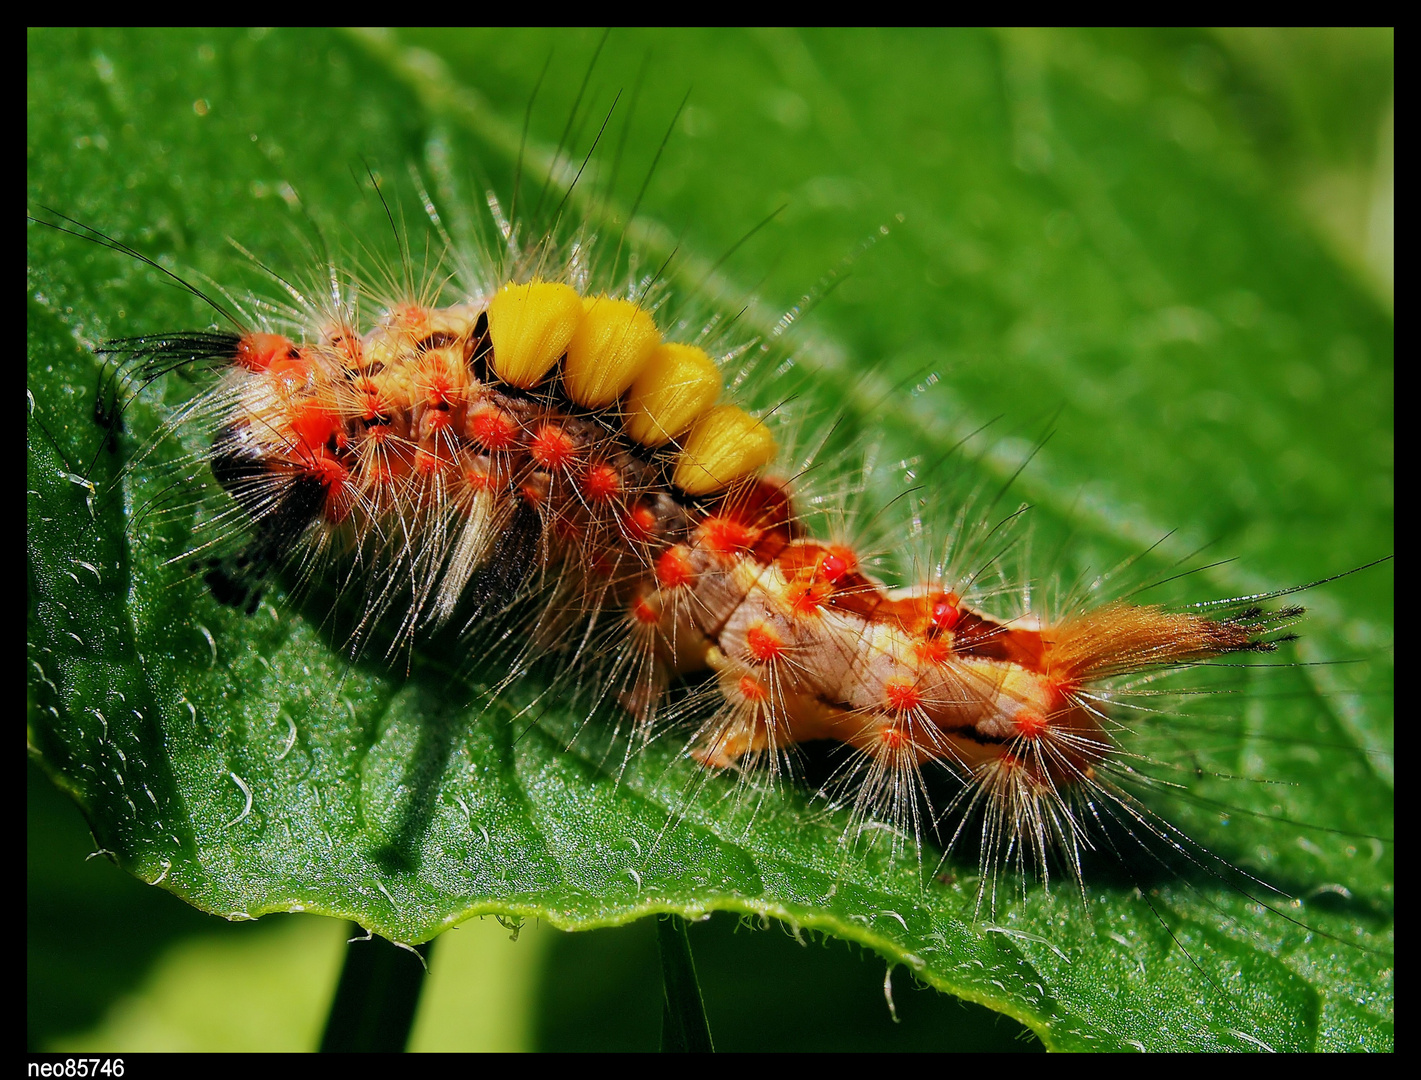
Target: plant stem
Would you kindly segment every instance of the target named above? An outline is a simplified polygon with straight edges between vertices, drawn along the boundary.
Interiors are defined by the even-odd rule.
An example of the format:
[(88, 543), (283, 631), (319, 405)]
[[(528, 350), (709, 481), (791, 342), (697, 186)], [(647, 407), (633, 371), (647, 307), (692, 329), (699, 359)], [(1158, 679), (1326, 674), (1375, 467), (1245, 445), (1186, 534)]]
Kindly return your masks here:
[(675, 915), (665, 915), (658, 918), (658, 942), (662, 967), (664, 991), (663, 1026), (661, 1050), (665, 1052), (713, 1052), (713, 1045), (696, 974), (685, 920)]
[[(405, 1050), (413, 1024), (433, 942), (427, 942), (411, 950), (377, 937), (355, 936), (348, 943), (340, 978), (331, 1007), (320, 1047), (321, 1052), (399, 1052)], [(362, 935), (361, 928), (352, 924), (353, 933)]]

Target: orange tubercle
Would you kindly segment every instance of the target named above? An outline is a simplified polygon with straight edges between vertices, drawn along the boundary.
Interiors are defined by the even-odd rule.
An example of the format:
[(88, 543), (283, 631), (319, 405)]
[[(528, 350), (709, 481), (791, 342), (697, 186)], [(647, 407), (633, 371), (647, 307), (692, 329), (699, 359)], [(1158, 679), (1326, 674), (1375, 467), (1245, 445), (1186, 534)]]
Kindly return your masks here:
[(529, 454), (537, 464), (552, 472), (565, 470), (576, 460), (577, 452), (576, 443), (565, 429), (553, 423), (545, 423), (536, 430), (529, 446)]
[(484, 407), (473, 413), (468, 422), (469, 436), (486, 449), (493, 451), (509, 449), (516, 444), (520, 427), (513, 417), (503, 410), (491, 407)]
[(886, 707), (896, 712), (908, 712), (919, 708), (922, 703), (922, 694), (912, 681), (904, 679), (887, 679), (884, 685), (884, 702)]
[(893, 724), (883, 726), (877, 733), (878, 741), (880, 748), (891, 751), (905, 748), (913, 745), (913, 741), (909, 732), (900, 726)]
[(651, 507), (644, 502), (640, 502), (626, 515), (625, 524), (625, 532), (630, 539), (643, 542), (651, 538), (654, 532), (656, 524), (656, 516)]
[(928, 639), (915, 642), (912, 648), (915, 659), (921, 664), (932, 665), (944, 664), (952, 656), (952, 651), (949, 645), (940, 639)]
[(1045, 734), (1049, 727), (1048, 719), (1035, 710), (1023, 708), (1016, 713), (1013, 719), (1019, 735), (1027, 739), (1036, 739)]
[(293, 411), (290, 423), (292, 434), (301, 447), (311, 450), (325, 447), (338, 432), (343, 434), (343, 427), (340, 417), (334, 412), (320, 405), (312, 403), (298, 407)]
[(406, 303), (395, 306), (390, 313), (390, 324), (398, 331), (417, 339), (426, 336), (430, 328), (430, 310), (422, 305)]
[(298, 389), (306, 384), (311, 374), (311, 367), (307, 358), (293, 346), (289, 352), (272, 358), (265, 370), (267, 375), (290, 390)]
[(701, 533), (707, 548), (719, 555), (731, 555), (751, 549), (758, 538), (759, 532), (739, 521), (726, 517), (709, 517), (701, 524)]
[(740, 678), (738, 687), (743, 698), (749, 702), (759, 703), (767, 700), (768, 694), (763, 684), (752, 676), (746, 675)]
[(695, 580), (695, 574), (688, 557), (687, 549), (682, 545), (676, 545), (666, 550), (657, 560), (655, 572), (658, 581), (664, 588), (676, 588), (688, 585)]
[(360, 418), (367, 423), (372, 423), (386, 416), (390, 411), (382, 392), (374, 380), (368, 377), (362, 377), (353, 383), (353, 389), (360, 402)]
[(452, 460), (441, 453), (421, 447), (415, 451), (414, 470), (423, 475), (432, 475), (452, 465)]
[(783, 655), (785, 648), (784, 642), (775, 629), (763, 622), (751, 625), (746, 632), (746, 647), (751, 657), (756, 661), (765, 662), (774, 660)]
[(298, 350), (292, 340), (282, 335), (266, 333), (254, 333), (244, 336), (238, 343), (233, 361), (253, 372), (263, 372), (268, 370), (274, 362), (280, 359), (294, 358)]
[(786, 598), (792, 613), (798, 616), (805, 616), (817, 613), (823, 606), (832, 592), (832, 587), (823, 582), (808, 582), (796, 581), (790, 583), (786, 591)]
[(621, 476), (617, 469), (607, 463), (598, 463), (589, 467), (583, 479), (583, 491), (590, 502), (606, 502), (616, 497), (621, 491)]

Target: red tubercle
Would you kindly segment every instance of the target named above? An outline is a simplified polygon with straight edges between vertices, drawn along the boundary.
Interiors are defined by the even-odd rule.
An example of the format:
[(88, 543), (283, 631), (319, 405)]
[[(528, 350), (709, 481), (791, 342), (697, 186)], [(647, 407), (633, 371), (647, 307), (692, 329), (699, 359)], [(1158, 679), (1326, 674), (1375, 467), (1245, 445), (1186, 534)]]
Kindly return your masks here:
[(656, 531), (657, 519), (655, 512), (646, 502), (640, 501), (625, 516), (623, 525), (625, 535), (632, 541), (644, 543), (653, 537)]
[(913, 711), (921, 707), (923, 699), (919, 688), (910, 679), (890, 678), (884, 683), (884, 702), (886, 707), (892, 711), (901, 713)]
[[(783, 541), (776, 550), (767, 540), (757, 544), (754, 550), (756, 558), (766, 562), (773, 561), (790, 585), (789, 599), (791, 606), (804, 615), (828, 606), (867, 619), (876, 619), (885, 614), (879, 610), (889, 603), (879, 585), (857, 572), (858, 557), (849, 549), (841, 546), (823, 546), (811, 540)], [(766, 535), (783, 539), (782, 531)]]
[(310, 381), (312, 370), (309, 358), (301, 351), (293, 348), (290, 353), (273, 358), (265, 369), (265, 374), (288, 391), (297, 390), (305, 386)]
[(930, 599), (930, 624), (933, 631), (940, 634), (952, 631), (958, 624), (961, 618), (960, 599), (955, 593), (935, 593)]
[(359, 436), (359, 441), (362, 447), (367, 446), (373, 447), (376, 453), (384, 453), (387, 443), (393, 444), (396, 440), (394, 433), (388, 425), (377, 425), (369, 428)]
[(423, 354), (420, 359), (420, 368), (417, 383), (426, 404), (433, 410), (447, 411), (463, 403), (466, 398), (465, 386), (452, 370), (445, 351), (433, 350)]
[(343, 463), (325, 451), (316, 451), (303, 464), (304, 470), (319, 479), (328, 490), (335, 491), (342, 487), (349, 476), (349, 471)]
[(321, 515), (328, 523), (339, 524), (350, 514), (351, 502), (349, 494), (350, 470), (341, 460), (323, 449), (302, 451), (298, 460), (288, 464), (285, 468), (292, 468), (297, 475), (316, 479), (326, 491), (321, 508)]
[(536, 464), (551, 472), (558, 472), (566, 470), (577, 460), (577, 446), (575, 441), (565, 429), (554, 423), (544, 423), (538, 427), (529, 443), (529, 453)]
[(450, 430), (453, 426), (453, 420), (450, 412), (439, 409), (432, 409), (425, 413), (421, 421), (421, 426), (428, 434), (435, 435)]
[(856, 572), (858, 568), (858, 560), (856, 555), (850, 548), (840, 545), (832, 545), (823, 548), (817, 560), (814, 575), (836, 586), (848, 584), (845, 579)]
[(785, 650), (785, 643), (777, 631), (767, 623), (760, 622), (751, 625), (746, 632), (746, 646), (749, 657), (758, 662), (769, 662), (780, 658)]
[(428, 333), (431, 325), (431, 312), (429, 308), (416, 303), (403, 303), (395, 306), (390, 310), (389, 325), (396, 330), (417, 339), (425, 337)]
[(706, 548), (717, 555), (732, 555), (748, 551), (753, 548), (760, 536), (759, 531), (734, 518), (721, 516), (707, 517), (700, 525), (700, 534)]
[(466, 429), (470, 438), (489, 451), (498, 451), (507, 450), (517, 445), (520, 429), (518, 422), (507, 411), (491, 406), (484, 406), (474, 411), (468, 420)]
[(1035, 709), (1023, 708), (1018, 710), (1013, 719), (1017, 733), (1020, 737), (1030, 740), (1036, 740), (1046, 733), (1050, 726), (1048, 719)]
[(662, 587), (670, 589), (687, 586), (693, 582), (696, 576), (690, 561), (688, 548), (678, 544), (669, 548), (660, 555), (656, 562), (655, 573), (658, 582)]
[(321, 404), (309, 402), (293, 408), (290, 420), (290, 431), (299, 448), (314, 451), (324, 448), (336, 437), (337, 445), (345, 442), (344, 428), (340, 415)]
[(826, 582), (802, 581), (791, 581), (786, 590), (786, 600), (793, 615), (806, 616), (818, 613), (832, 594), (832, 586)]
[(251, 333), (242, 337), (238, 343), (233, 359), (235, 363), (254, 372), (267, 372), (277, 360), (294, 359), (298, 354), (298, 349), (292, 340), (283, 335), (267, 333)]
[(660, 619), (660, 615), (656, 608), (643, 596), (634, 602), (631, 613), (633, 618), (637, 623), (644, 625), (656, 625)]
[(850, 571), (850, 564), (839, 554), (829, 553), (822, 558), (819, 565), (819, 572), (829, 583), (836, 583)]
[(718, 502), (706, 521), (733, 523), (734, 529), (716, 525), (718, 546), (711, 548), (721, 554), (748, 553), (761, 563), (767, 565), (781, 556), (803, 532), (803, 527), (793, 519), (789, 494), (783, 485), (772, 480), (757, 479), (735, 487)]
[(1024, 748), (1018, 742), (1017, 747), (1025, 752), (1019, 754), (1005, 749), (989, 767), (996, 773), (996, 782), (1022, 786), (1034, 793), (1057, 792), (1062, 783), (1067, 782), (1065, 778), (1052, 778), (1050, 768), (1043, 772), (1042, 756), (1034, 746)]
[(430, 476), (452, 468), (455, 463), (453, 459), (437, 445), (433, 448), (421, 447), (416, 449), (414, 460), (414, 470), (421, 475)]
[(349, 370), (357, 370), (363, 365), (363, 346), (358, 334), (351, 327), (338, 325), (333, 327), (329, 327), (322, 333), (321, 340), (323, 347), (339, 355), (345, 367)]
[(896, 724), (886, 724), (876, 732), (880, 750), (896, 751), (912, 747), (914, 742), (910, 731)]
[(735, 519), (758, 531), (783, 530), (793, 539), (803, 531), (795, 524), (789, 492), (783, 484), (764, 478), (758, 478), (748, 484), (735, 486), (721, 501), (715, 510), (715, 515)]
[(384, 393), (373, 379), (362, 376), (351, 385), (358, 402), (359, 418), (367, 424), (373, 424), (388, 417), (389, 409)]
[(914, 658), (921, 664), (934, 666), (944, 664), (951, 658), (953, 651), (947, 642), (937, 638), (915, 641), (912, 647)]
[(409, 476), (416, 469), (417, 451), (407, 441), (390, 436), (388, 428), (378, 427), (367, 432), (360, 457), (361, 474), (368, 484), (392, 487)]
[(760, 703), (768, 700), (768, 692), (762, 683), (751, 675), (744, 675), (739, 680), (738, 687), (742, 696), (747, 702)]
[(462, 404), (463, 394), (461, 388), (452, 384), (444, 386), (425, 387), (425, 403), (431, 411), (447, 415), (450, 410), (455, 408)]
[(618, 496), (622, 490), (621, 474), (615, 467), (603, 462), (590, 465), (582, 479), (582, 490), (588, 501), (593, 503), (610, 501)]
[(826, 584), (818, 569), (826, 550), (811, 541), (802, 541), (787, 545), (777, 555), (775, 561), (780, 571), (786, 579)]

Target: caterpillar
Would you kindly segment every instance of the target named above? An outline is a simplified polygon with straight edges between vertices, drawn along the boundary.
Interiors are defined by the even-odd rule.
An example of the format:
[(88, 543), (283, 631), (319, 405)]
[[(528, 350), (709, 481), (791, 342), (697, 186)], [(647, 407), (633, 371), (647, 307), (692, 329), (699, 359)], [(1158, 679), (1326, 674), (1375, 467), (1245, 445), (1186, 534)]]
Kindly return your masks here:
[(470, 609), (469, 629), (535, 594), (535, 638), (585, 640), (600, 632), (628, 644), (607, 665), (626, 679), (616, 693), (646, 741), (673, 677), (714, 676), (716, 706), (691, 753), (706, 767), (725, 769), (762, 754), (773, 761), (799, 743), (828, 739), (864, 754), (870, 785), (859, 802), (873, 808), (892, 798), (900, 827), (917, 819), (918, 769), (941, 764), (975, 785), (988, 813), (985, 859), (990, 867), (1013, 852), (1043, 866), (1058, 846), (1078, 873), (1083, 822), (1071, 806), (1116, 749), (1106, 726), (1106, 681), (1238, 652), (1269, 652), (1302, 609), (1265, 610), (1251, 599), (1219, 617), (1120, 604), (1074, 614), (1056, 623), (1000, 620), (971, 607), (943, 581), (892, 594), (863, 572), (857, 552), (809, 534), (787, 485), (764, 472), (777, 450), (765, 423), (720, 397), (720, 368), (700, 345), (663, 341), (651, 312), (631, 298), (593, 294), (539, 276), (546, 258), (541, 251), (517, 259), (533, 265), (491, 294), (446, 307), (400, 302), (364, 333), (354, 325), (354, 304), (305, 342), (267, 331), (186, 333), (109, 341), (103, 352), (139, 364), (145, 382), (175, 367), (214, 361), (224, 371), (211, 399), (221, 404), (207, 465), (254, 533), (231, 571), (216, 565), (203, 576), (217, 599), (255, 614), (262, 574), (291, 563), (305, 576), (334, 558), (358, 569), (364, 622), (378, 622), (393, 605), (406, 635)]
[[(951, 595), (954, 591), (945, 581), (895, 597), (876, 584), (871, 568), (854, 566), (862, 549), (822, 535), (816, 540), (803, 529), (792, 488), (764, 480), (764, 462), (754, 461), (769, 456), (768, 431), (758, 426), (746, 411), (708, 412), (715, 407), (702, 400), (703, 411), (695, 419), (710, 425), (712, 416), (734, 421), (744, 437), (728, 442), (708, 439), (708, 448), (699, 454), (678, 430), (671, 451), (650, 446), (630, 435), (626, 417), (647, 416), (649, 426), (656, 426), (650, 405), (639, 413), (629, 405), (615, 411), (604, 404), (595, 405), (586, 387), (581, 401), (566, 389), (568, 359), (541, 355), (539, 362), (551, 361), (540, 380), (525, 388), (505, 380), (495, 333), (498, 318), (490, 318), (482, 333), (478, 322), (499, 295), (515, 298), (541, 274), (541, 286), (567, 299), (557, 288), (578, 277), (562, 255), (525, 257), (517, 270), (499, 274), (514, 283), (506, 294), (495, 291), (478, 297), (486, 305), (481, 311), (463, 311), (438, 303), (411, 304), (372, 330), (373, 321), (352, 319), (323, 333), (323, 326), (306, 341), (291, 336), (289, 348), (296, 352), (279, 357), (281, 342), (255, 339), (250, 333), (215, 338), (130, 338), (121, 348), (164, 363), (186, 363), (195, 354), (228, 362), (222, 389), (205, 395), (209, 416), (215, 412), (223, 419), (217, 424), (190, 423), (195, 417), (177, 413), (194, 431), (205, 428), (223, 437), (214, 460), (219, 484), (225, 479), (229, 511), (225, 519), (228, 540), (255, 532), (256, 546), (247, 550), (247, 569), (255, 562), (297, 565), (295, 576), (314, 584), (321, 575), (300, 566), (353, 566), (358, 580), (388, 583), (363, 604), (372, 615), (359, 633), (366, 634), (372, 626), (405, 643), (422, 633), (423, 629), (454, 618), (466, 591), (483, 592), (485, 615), (516, 594), (524, 581), (570, 565), (579, 568), (569, 606), (579, 611), (634, 613), (631, 609), (641, 600), (653, 609), (658, 602), (656, 594), (622, 594), (648, 582), (647, 573), (662, 587), (654, 574), (664, 554), (678, 551), (678, 544), (696, 571), (695, 562), (727, 557), (711, 574), (732, 599), (738, 590), (745, 596), (732, 607), (742, 620), (735, 628), (713, 636), (694, 618), (670, 617), (674, 633), (665, 633), (659, 618), (638, 624), (652, 627), (662, 636), (638, 654), (645, 659), (636, 677), (623, 676), (623, 685), (608, 691), (608, 697), (623, 696), (621, 711), (641, 724), (640, 734), (651, 730), (654, 695), (625, 695), (624, 688), (669, 685), (669, 670), (658, 671), (646, 657), (668, 669), (666, 641), (679, 642), (694, 629), (701, 637), (691, 650), (702, 671), (720, 662), (712, 650), (734, 660), (714, 673), (714, 689), (705, 692), (736, 703), (735, 711), (721, 710), (690, 747), (705, 763), (727, 769), (769, 746), (756, 747), (754, 741), (776, 738), (783, 744), (826, 729), (817, 705), (790, 699), (807, 682), (839, 674), (821, 657), (817, 667), (801, 660), (823, 636), (789, 640), (797, 632), (768, 618), (757, 628), (749, 621), (755, 604), (783, 602), (796, 585), (816, 604), (829, 600), (828, 608), (846, 627), (848, 668), (859, 673), (855, 649), (862, 649), (874, 633), (891, 640), (881, 655), (892, 657), (895, 649), (911, 650), (915, 644), (924, 655), (910, 662), (930, 661), (945, 638), (966, 648), (1012, 655), (973, 657), (987, 674), (973, 673), (970, 684), (972, 700), (1003, 703), (1021, 713), (1023, 700), (1039, 696), (1039, 712), (1058, 717), (1068, 716), (1066, 743), (1083, 756), (1071, 761), (1070, 753), (1060, 750), (1037, 761), (1056, 761), (1076, 782), (1100, 766), (1107, 752), (1103, 734), (1089, 729), (1094, 707), (1084, 697), (1050, 699), (1053, 690), (1039, 682), (1042, 672), (1020, 662), (1031, 650), (1044, 648), (1037, 641), (1052, 630), (991, 614)], [(422, 382), (425, 391), (430, 369), (459, 354), (465, 371), (486, 376), (480, 386), (494, 388), (482, 401), (498, 412), (519, 417), (514, 425), (517, 447), (505, 448), (502, 463), (492, 470), (505, 481), (490, 492), (482, 535), (470, 537), (463, 548), (465, 530), (455, 529), (438, 515), (461, 500), (474, 501), (469, 488), (461, 488), (458, 494), (413, 496), (411, 493), (425, 481), (410, 478), (441, 473), (441, 459), (472, 465), (474, 458), (494, 456), (474, 452), (466, 435), (443, 436), (426, 422), (431, 414), (460, 412), (464, 431), (468, 430), (470, 400), (446, 401), (447, 409), (381, 400), (401, 392), (401, 380)], [(1159, 619), (1191, 620), (1204, 639), (1189, 647), (1179, 643), (1181, 622), (1157, 624), (1173, 627), (1168, 635), (1176, 652), (1156, 651), (1154, 659), (1196, 659), (1209, 651), (1246, 650), (1257, 647), (1274, 625), (1262, 614), (1243, 614), (1245, 603), (1234, 620), (1159, 613)], [(992, 755), (1003, 753), (993, 742), (1008, 737), (979, 729), (979, 723), (991, 727), (982, 705), (972, 722), (942, 729), (926, 738), (920, 731), (898, 748), (915, 758), (925, 742), (937, 747), (936, 756), (949, 757), (942, 746), (953, 746), (949, 771), (965, 771), (963, 761), (972, 752)], [(990, 861), (1023, 857), (1028, 863), (1059, 847), (1064, 832), (1068, 851), (1070, 826), (1057, 827), (1046, 821), (1033, 831), (1021, 818), (999, 817), (998, 833), (989, 835)], [(918, 714), (956, 712), (961, 699), (970, 696), (959, 683), (937, 684), (924, 693), (916, 681), (889, 675), (876, 682), (875, 710), (891, 692), (896, 702), (892, 712)], [(623, 313), (631, 325), (639, 315), (673, 344), (687, 345), (694, 334), (680, 337), (668, 329), (685, 321), (670, 319), (667, 307), (656, 303), (654, 292), (624, 285), (620, 301), (609, 297), (603, 306)], [(238, 605), (224, 618), (242, 619), (241, 609), (257, 596), (231, 565), (220, 561), (194, 567), (190, 558), (180, 565), (206, 582), (210, 594), (215, 583), (218, 590), (230, 588), (225, 597)], [(761, 708), (775, 708), (775, 724), (742, 722), (753, 710), (746, 708), (745, 675), (753, 644), (764, 655), (757, 660), (771, 688)], [(271, 386), (272, 366), (289, 365), (283, 377), (293, 386), (302, 381), (293, 374), (304, 363), (308, 369), (293, 401), (281, 405), (275, 421), (262, 413), (260, 385)], [(379, 465), (370, 471), (348, 467), (363, 460), (384, 459), (388, 484), (404, 485), (401, 507), (420, 506), (419, 510), (380, 517), (381, 498), (371, 478), (381, 471)], [(612, 573), (595, 586), (581, 571), (595, 562), (604, 548), (639, 572)], [(758, 536), (734, 535), (730, 551), (717, 551), (705, 522), (717, 520), (716, 511), (737, 528), (758, 531)], [(518, 549), (527, 578), (514, 573), (502, 583), (491, 580), (484, 568), (516, 563), (508, 552)], [(852, 736), (861, 733), (867, 706), (839, 709)], [(637, 539), (635, 528), (638, 510), (650, 510), (651, 520), (640, 523), (661, 530), (655, 542)], [(235, 782), (227, 781), (227, 795), (239, 797), (236, 806), (223, 806), (221, 826), (240, 815), (244, 804)], [(370, 376), (367, 356), (384, 348), (399, 359)], [(916, 794), (898, 803), (900, 834), (912, 834), (910, 819)], [(425, 451), (433, 458), (433, 471), (421, 475), (416, 464), (425, 426), (431, 441)], [(876, 820), (888, 785), (867, 800), (858, 820)], [(401, 319), (449, 321), (429, 334), (411, 333)], [(543, 444), (536, 443), (540, 426), (558, 427), (570, 439), (559, 450), (557, 438)], [(720, 485), (696, 493), (686, 475), (698, 469)], [(698, 608), (705, 603), (699, 592), (714, 587), (703, 580), (672, 587), (688, 590)], [(714, 456), (729, 447), (751, 448), (747, 458), (728, 464)], [(1050, 775), (1048, 765), (1030, 778), (1040, 789), (1067, 781)], [(293, 535), (302, 529), (312, 561), (304, 564), (292, 545)], [(1038, 684), (1026, 694), (1015, 686), (1002, 690), (1003, 673)], [(395, 528), (415, 528), (423, 539), (415, 546), (395, 536)], [(967, 883), (966, 902), (975, 907), (981, 900), (981, 881)], [(376, 449), (384, 436), (369, 433), (391, 428), (397, 451)], [(565, 628), (550, 617), (542, 632), (544, 642)], [(702, 380), (685, 380), (705, 390), (711, 371), (697, 358)], [(561, 453), (572, 467), (548, 472), (546, 466)], [(1149, 657), (1144, 653), (1124, 654), (1125, 671)], [(579, 291), (579, 301), (592, 300), (595, 306), (602, 286)], [(864, 677), (846, 680), (850, 691), (867, 693)], [(653, 746), (646, 756), (657, 769), (666, 763), (655, 758), (666, 746)], [(159, 436), (172, 436), (173, 420), (157, 420)], [(351, 543), (341, 535), (363, 527), (364, 543)], [(744, 581), (734, 581), (737, 572), (759, 584), (763, 578), (768, 586), (758, 592)], [(290, 509), (304, 498), (308, 526)], [(347, 471), (322, 473), (325, 479), (312, 484), (313, 468)], [(1096, 641), (1109, 636), (1082, 621), (1083, 630), (1096, 635)], [(734, 738), (747, 739), (745, 750), (727, 748)], [(886, 608), (893, 613), (890, 619), (876, 619), (874, 613)], [(524, 304), (539, 305), (540, 295), (530, 292)], [(746, 461), (756, 462), (740, 476), (733, 475)], [(893, 775), (915, 777), (916, 771), (900, 768)], [(226, 770), (251, 785), (242, 769)], [(364, 676), (342, 676), (351, 688)], [(1149, 640), (1144, 627), (1135, 627), (1139, 640)], [(192, 555), (192, 543), (180, 546), (180, 554)], [(835, 870), (841, 870), (842, 855), (830, 860)], [(594, 465), (609, 470), (597, 481)], [(307, 416), (293, 402), (299, 399), (308, 407)], [(654, 395), (657, 383), (644, 396), (643, 405)], [(955, 660), (954, 671), (962, 672), (965, 661)], [(151, 496), (140, 498), (140, 505), (153, 505)], [(354, 390), (360, 377), (373, 381)], [(559, 522), (570, 537), (557, 536)], [(328, 611), (330, 602), (310, 602)], [(716, 790), (712, 781), (704, 781), (704, 790)], [(902, 850), (889, 862), (902, 863)], [(496, 436), (499, 423), (484, 434)], [(785, 707), (773, 706), (777, 694)], [(539, 462), (533, 455), (540, 452), (547, 460)], [(219, 661), (230, 662), (219, 648)], [(729, 696), (718, 687), (729, 683)], [(218, 597), (204, 602), (210, 610)], [(966, 790), (986, 790), (980, 783)], [(625, 389), (632, 390), (638, 371)], [(675, 482), (681, 468), (683, 483)]]
[[(1098, 772), (1117, 751), (1107, 721), (1108, 681), (1238, 652), (1271, 652), (1302, 608), (1267, 610), (1251, 598), (1214, 615), (1114, 603), (1057, 620), (1001, 620), (970, 606), (944, 581), (892, 592), (864, 573), (856, 551), (809, 534), (788, 485), (765, 472), (777, 450), (766, 424), (734, 404), (717, 404), (722, 380), (717, 362), (698, 344), (664, 341), (651, 312), (634, 298), (579, 291), (564, 280), (544, 280), (549, 256), (540, 248), (521, 254), (497, 291), (447, 306), (400, 301), (364, 332), (354, 324), (359, 303), (341, 308), (307, 341), (271, 332), (193, 332), (110, 341), (103, 353), (137, 365), (144, 382), (190, 364), (216, 363), (221, 380), (185, 422), (211, 407), (217, 414), (207, 465), (253, 534), (230, 569), (214, 562), (203, 578), (219, 601), (255, 613), (264, 574), (290, 564), (304, 577), (331, 573), (332, 561), (356, 568), (364, 625), (399, 615), (401, 638), (466, 613), (468, 631), (532, 596), (534, 639), (610, 637), (626, 646), (600, 659), (623, 684), (614, 691), (646, 742), (674, 678), (713, 677), (715, 706), (691, 752), (707, 768), (726, 769), (763, 755), (773, 768), (797, 744), (831, 739), (861, 753), (867, 777), (857, 803), (874, 811), (888, 802), (896, 825), (916, 833), (921, 768), (939, 764), (970, 783), (986, 812), (983, 860), (989, 868), (1012, 856), (1042, 869), (1057, 848), (1078, 877), (1086, 824), (1074, 804), (1102, 796)], [(570, 663), (594, 662), (574, 648)]]

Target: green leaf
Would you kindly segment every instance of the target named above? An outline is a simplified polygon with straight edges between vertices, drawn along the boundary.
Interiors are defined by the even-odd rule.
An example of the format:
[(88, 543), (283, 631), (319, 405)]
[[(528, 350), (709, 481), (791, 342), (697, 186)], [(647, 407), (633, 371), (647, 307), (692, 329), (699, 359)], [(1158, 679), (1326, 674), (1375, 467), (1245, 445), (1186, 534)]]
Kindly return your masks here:
[[(566, 929), (616, 925), (652, 912), (754, 911), (865, 944), (931, 985), (1021, 1019), (1052, 1048), (1389, 1048), (1392, 1040), (1391, 578), (1381, 567), (1315, 590), (1294, 666), (1190, 672), (1175, 685), (1229, 690), (1141, 724), (1141, 754), (1177, 767), (1194, 797), (1147, 796), (1153, 810), (1222, 858), (1300, 898), (1263, 905), (1207, 872), (1092, 876), (1085, 903), (1068, 888), (1004, 883), (993, 911), (979, 910), (975, 862), (953, 858), (939, 881), (890, 845), (845, 850), (843, 817), (783, 787), (750, 808), (725, 778), (704, 778), (664, 738), (620, 772), (592, 730), (571, 741), (587, 711), (535, 670), (486, 706), (497, 673), (444, 645), (389, 662), (350, 653), (322, 598), (272, 598), (252, 619), (217, 605), (188, 567), (204, 448), (176, 418), (199, 384), (174, 375), (138, 397), (112, 454), (91, 419), (101, 339), (212, 324), (213, 312), (150, 266), (43, 227), (30, 227), (27, 327), (31, 750), (84, 810), (100, 846), (128, 871), (229, 919), (297, 909), (346, 916), (395, 941), (417, 943), (478, 912), (538, 916)], [(1002, 507), (1029, 501), (1031, 571), (1045, 597), (1151, 549), (1130, 582), (1212, 563), (1153, 598), (1197, 601), (1300, 585), (1385, 556), (1392, 546), (1392, 320), (1367, 284), (1320, 243), (1248, 135), (1248, 70), (1204, 34), (614, 33), (598, 63), (574, 146), (584, 148), (616, 90), (641, 84), (625, 144), (617, 120), (604, 138), (597, 183), (580, 184), (565, 214), (582, 215), (617, 172), (613, 202), (630, 206), (687, 86), (695, 88), (648, 188), (635, 238), (653, 267), (674, 247), (677, 285), (705, 290), (756, 338), (809, 293), (786, 390), (802, 414), (843, 418), (831, 445), (873, 448), (865, 505), (887, 509), (865, 529), (895, 553), (915, 511), (944, 536), (965, 492), (1000, 488), (1036, 450)], [(423, 238), (411, 164), (457, 230), (492, 188), (509, 208), (525, 106), (548, 60), (532, 119), (528, 161), (545, 163), (569, 113), (598, 35), (486, 32), (361, 36), (298, 32), (123, 32), (35, 31), (29, 39), (29, 202), (96, 226), (219, 298), (276, 290), (224, 238), (304, 286), (314, 233), (365, 266), (395, 245), (362, 173), (377, 170), (408, 233)], [(781, 203), (785, 210), (707, 279), (720, 256)], [(531, 164), (520, 189), (525, 214), (541, 185)], [(902, 460), (921, 490), (897, 504)], [(998, 416), (962, 457), (953, 448)]]

